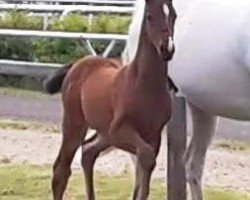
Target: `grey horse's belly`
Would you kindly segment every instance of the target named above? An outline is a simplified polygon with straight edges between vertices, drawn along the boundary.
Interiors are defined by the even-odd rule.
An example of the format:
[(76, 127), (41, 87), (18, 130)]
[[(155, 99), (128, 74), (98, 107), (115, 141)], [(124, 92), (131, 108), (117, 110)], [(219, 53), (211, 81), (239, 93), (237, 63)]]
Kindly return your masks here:
[(244, 120), (250, 120), (250, 63), (248, 63), (248, 56), (250, 44), (250, 14), (250, 2), (247, 0), (232, 1), (228, 0), (228, 4), (218, 3), (211, 1), (207, 4), (197, 4), (193, 11), (192, 15), (188, 18), (177, 24), (176, 42), (177, 50), (173, 60), (170, 66), (170, 74), (181, 91), (187, 98), (187, 100), (204, 110), (216, 115)]

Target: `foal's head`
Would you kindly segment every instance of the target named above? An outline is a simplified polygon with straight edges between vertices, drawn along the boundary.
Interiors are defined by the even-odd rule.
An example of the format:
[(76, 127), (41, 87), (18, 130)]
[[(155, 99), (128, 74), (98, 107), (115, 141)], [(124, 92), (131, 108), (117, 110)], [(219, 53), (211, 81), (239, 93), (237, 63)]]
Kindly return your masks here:
[(176, 17), (176, 13), (174, 8), (172, 4), (172, 0), (144, 0), (146, 1), (145, 10), (145, 25), (145, 31), (148, 36), (149, 40), (150, 40), (160, 56), (160, 57), (166, 61), (171, 60), (172, 57), (174, 52), (174, 45), (173, 41), (174, 27)]

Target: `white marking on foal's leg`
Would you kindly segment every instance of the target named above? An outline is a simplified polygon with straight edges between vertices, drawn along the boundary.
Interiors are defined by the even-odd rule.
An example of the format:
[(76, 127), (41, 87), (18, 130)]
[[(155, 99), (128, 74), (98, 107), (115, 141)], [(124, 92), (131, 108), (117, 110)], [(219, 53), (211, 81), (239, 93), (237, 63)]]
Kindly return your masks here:
[(163, 6), (163, 10), (166, 16), (168, 16), (170, 12), (168, 7), (165, 3)]

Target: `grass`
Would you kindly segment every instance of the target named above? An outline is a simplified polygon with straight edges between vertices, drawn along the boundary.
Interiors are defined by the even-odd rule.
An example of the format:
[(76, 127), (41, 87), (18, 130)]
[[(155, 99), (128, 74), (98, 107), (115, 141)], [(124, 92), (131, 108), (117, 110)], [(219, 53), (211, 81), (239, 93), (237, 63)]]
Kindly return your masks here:
[(208, 200), (249, 200), (250, 198), (250, 194), (243, 194), (230, 191), (226, 191), (215, 189), (205, 189), (205, 198)]
[[(2, 166), (0, 169), (0, 199), (3, 200), (44, 200), (51, 199), (51, 191), (50, 187), (51, 171), (49, 167), (25, 166)], [(97, 200), (126, 200), (130, 199), (133, 185), (131, 181), (131, 176), (128, 174), (124, 174), (120, 176), (105, 176), (98, 173), (95, 179)], [(66, 196), (65, 200), (77, 200), (84, 199), (84, 191), (82, 174), (74, 174), (70, 180), (69, 186), (65, 196)], [(206, 200), (250, 200), (250, 195), (237, 193), (228, 191), (217, 190), (209, 188), (205, 192)], [(151, 185), (152, 186), (150, 200), (160, 200), (165, 199), (165, 188), (163, 182), (158, 180), (154, 180)]]
[(0, 129), (13, 130), (20, 130), (39, 131), (45, 133), (59, 133), (60, 131), (58, 126), (57, 125), (47, 124), (37, 122), (33, 121), (31, 122), (19, 120), (5, 119), (1, 119), (0, 117)]
[(34, 98), (47, 98), (58, 99), (60, 95), (61, 94), (52, 96), (45, 93), (45, 92), (30, 90), (23, 89), (10, 87), (0, 87), (0, 95), (6, 96), (17, 97)]
[[(13, 200), (20, 199), (24, 200), (28, 199), (36, 200), (34, 199), (45, 200), (50, 199), (51, 195), (50, 185), (51, 173), (49, 167), (23, 166), (17, 166), (13, 167), (0, 167), (0, 199), (7, 200)], [(132, 185), (129, 175), (117, 176), (111, 177), (98, 174), (95, 179), (96, 183), (96, 194), (98, 199), (103, 200), (125, 200), (129, 198), (132, 189)], [(68, 190), (66, 194), (67, 200), (77, 200), (84, 199), (83, 189), (83, 179), (82, 174), (75, 174), (70, 181)], [(158, 200), (160, 196), (164, 196), (164, 189), (159, 181), (155, 181), (152, 185), (153, 185), (152, 192), (152, 200)]]
[(250, 151), (250, 144), (245, 142), (236, 141), (230, 140), (220, 140), (215, 143), (215, 147), (216, 147), (232, 151), (241, 152), (243, 152)]

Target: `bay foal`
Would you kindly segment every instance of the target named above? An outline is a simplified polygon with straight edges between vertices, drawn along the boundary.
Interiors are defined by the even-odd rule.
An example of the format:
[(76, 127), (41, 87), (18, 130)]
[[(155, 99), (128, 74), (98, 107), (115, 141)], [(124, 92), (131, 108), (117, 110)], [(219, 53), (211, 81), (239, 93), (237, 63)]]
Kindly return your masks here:
[[(173, 28), (176, 15), (171, 1), (155, 0), (146, 0), (145, 13), (141, 29), (139, 44), (135, 58), (128, 66), (122, 67), (110, 59), (90, 56), (81, 59), (72, 65), (66, 66), (47, 79), (45, 86), (48, 92), (55, 93), (62, 89), (62, 98), (64, 109), (64, 113), (62, 126), (63, 130), (63, 139), (59, 154), (54, 164), (52, 186), (54, 200), (61, 200), (71, 172), (70, 167), (72, 160), (77, 149), (82, 145), (83, 149), (82, 156), (82, 165), (85, 177), (87, 200), (95, 200), (93, 181), (93, 169), (95, 161), (100, 152), (110, 147), (117, 147), (131, 153), (135, 154), (137, 159), (136, 166), (136, 178), (135, 187), (133, 195), (133, 200), (145, 200), (148, 198), (151, 174), (156, 164), (156, 157), (158, 153), (161, 139), (161, 131), (170, 118), (171, 112), (171, 102), (167, 80), (167, 63), (172, 58), (174, 51), (172, 39)], [(97, 132), (92, 138), (85, 140), (86, 132), (89, 127), (97, 130)]]

